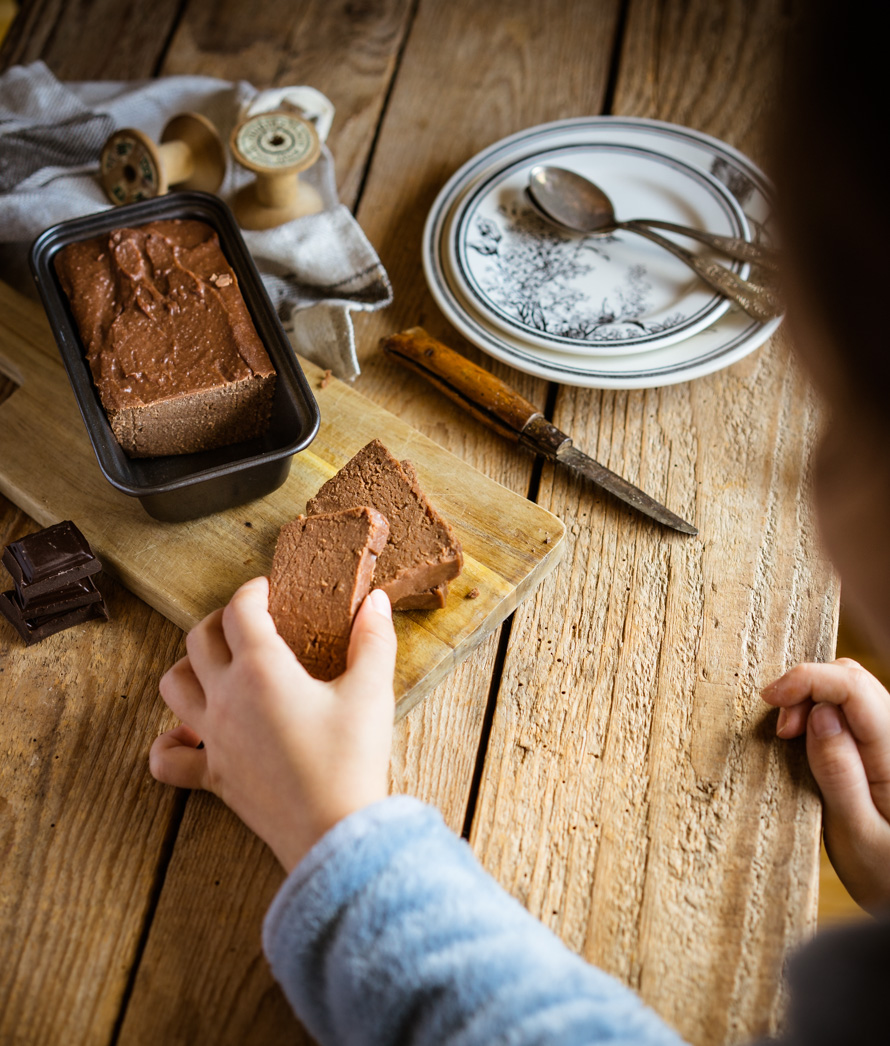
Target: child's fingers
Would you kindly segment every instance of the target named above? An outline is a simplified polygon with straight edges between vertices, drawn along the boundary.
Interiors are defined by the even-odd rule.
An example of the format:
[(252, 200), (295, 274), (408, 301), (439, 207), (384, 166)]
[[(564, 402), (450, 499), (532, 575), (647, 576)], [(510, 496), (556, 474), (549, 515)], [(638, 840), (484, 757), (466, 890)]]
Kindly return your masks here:
[(809, 763), (822, 793), (824, 838), (829, 857), (851, 895), (868, 910), (876, 912), (885, 907), (890, 896), (890, 824), (874, 802), (874, 787), (868, 780), (860, 756), (860, 749), (846, 722), (842, 711), (830, 704), (817, 704), (811, 712), (807, 730), (807, 751)]
[(233, 656), (237, 656), (244, 650), (269, 641), (280, 641), (274, 622), (268, 612), (269, 583), (266, 577), (260, 576), (245, 583), (239, 588), (223, 611), (222, 626), (228, 646)]
[(867, 670), (857, 661), (848, 657), (841, 657), (835, 659), (832, 663), (836, 665), (843, 666), (868, 674)]
[(150, 772), (158, 781), (177, 787), (192, 789), (207, 788), (207, 761), (206, 750), (196, 748), (200, 741), (198, 735), (185, 724), (181, 725), (159, 736), (152, 745), (149, 757)]
[(164, 674), (159, 682), (159, 691), (166, 704), (181, 720), (201, 726), (206, 708), (206, 697), (202, 686), (193, 670), (189, 657), (185, 656), (178, 661)]
[(200, 735), (190, 726), (184, 722), (160, 735), (160, 736), (191, 747), (197, 750), (202, 743)]
[(207, 616), (189, 632), (186, 638), (186, 648), (194, 671), (199, 680), (207, 673), (212, 673), (218, 668), (227, 666), (231, 660), (231, 652), (226, 641), (222, 626), (223, 609), (218, 609)]
[[(792, 669), (762, 692), (763, 699), (774, 706), (789, 707), (809, 699), (816, 703), (829, 703), (842, 706), (848, 725), (858, 741), (865, 744), (879, 744), (888, 748), (888, 761), (890, 761), (890, 696), (878, 680), (859, 666), (844, 659), (844, 663), (818, 664), (801, 664)], [(890, 778), (890, 765), (887, 774)]]
[(845, 720), (844, 713), (831, 704), (816, 704), (811, 711), (807, 727), (807, 754), (810, 767), (821, 791), (825, 808), (826, 823), (833, 821), (844, 826), (844, 834), (854, 838), (869, 838), (880, 815), (876, 809), (858, 744)]
[(396, 635), (393, 627), (390, 601), (386, 594), (378, 589), (371, 592), (362, 604), (354, 620), (347, 657), (348, 673), (362, 683), (354, 689), (363, 694), (381, 692), (391, 695), (397, 647)]
[(784, 739), (789, 739), (800, 736), (805, 732), (808, 715), (812, 707), (812, 701), (808, 699), (799, 704), (780, 708), (776, 724), (776, 735)]

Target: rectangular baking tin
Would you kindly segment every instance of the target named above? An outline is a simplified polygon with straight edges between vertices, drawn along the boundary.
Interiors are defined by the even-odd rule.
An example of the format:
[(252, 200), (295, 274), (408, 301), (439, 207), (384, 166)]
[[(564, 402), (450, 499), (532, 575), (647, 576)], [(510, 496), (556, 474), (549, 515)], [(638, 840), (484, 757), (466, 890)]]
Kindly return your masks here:
[[(293, 455), (307, 447), (315, 437), (320, 421), (318, 406), (273, 307), (230, 209), (216, 196), (198, 192), (181, 192), (114, 208), (52, 226), (36, 239), (30, 253), (31, 268), (101, 470), (110, 483), (121, 492), (138, 498), (148, 514), (159, 520), (177, 522), (212, 514), (266, 495), (286, 481)], [(195, 219), (206, 222), (217, 232), (223, 251), (235, 273), (257, 331), (275, 367), (277, 378), (270, 427), (261, 438), (194, 454), (137, 459), (126, 456), (113, 434), (93, 380), (75, 321), (53, 264), (54, 254), (69, 244), (120, 228), (137, 226), (161, 219)]]

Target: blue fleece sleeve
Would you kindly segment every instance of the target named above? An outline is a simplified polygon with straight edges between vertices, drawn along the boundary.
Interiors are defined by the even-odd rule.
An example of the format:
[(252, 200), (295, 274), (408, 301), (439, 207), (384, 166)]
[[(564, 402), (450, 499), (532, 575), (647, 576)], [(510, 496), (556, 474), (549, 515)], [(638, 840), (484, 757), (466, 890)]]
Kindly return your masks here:
[(576, 956), (502, 889), (479, 865), (468, 846), (446, 827), (437, 811), (413, 799), (395, 796), (356, 813), (335, 826), (291, 873), (265, 916), (264, 947), (276, 977), (301, 1021), (321, 1044), (439, 1046), (548, 1043), (565, 1045), (597, 1043), (676, 1046), (682, 1041), (626, 987)]

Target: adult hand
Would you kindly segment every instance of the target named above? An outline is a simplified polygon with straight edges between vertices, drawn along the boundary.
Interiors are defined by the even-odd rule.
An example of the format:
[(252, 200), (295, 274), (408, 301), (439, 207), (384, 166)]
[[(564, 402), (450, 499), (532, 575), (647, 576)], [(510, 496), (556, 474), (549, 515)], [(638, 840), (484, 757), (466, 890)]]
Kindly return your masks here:
[(866, 909), (874, 911), (890, 906), (890, 695), (877, 679), (852, 659), (842, 658), (830, 664), (804, 664), (796, 666), (762, 692), (763, 700), (781, 709), (777, 725), (777, 736), (790, 739), (805, 732), (809, 764), (822, 793), (824, 806), (823, 823), (826, 848), (833, 865), (853, 898)]
[(354, 621), (345, 673), (330, 683), (311, 678), (279, 635), (268, 611), (268, 580), (260, 576), (240, 587), (226, 607), (207, 616), (186, 638), (187, 654), (160, 679), (161, 695), (183, 724), (156, 739), (150, 753), (150, 771), (159, 781), (181, 787), (211, 790), (269, 845), (288, 872), (324, 833), (343, 817), (386, 796), (394, 706), (393, 685), (396, 643), (388, 597), (377, 589), (364, 601)]

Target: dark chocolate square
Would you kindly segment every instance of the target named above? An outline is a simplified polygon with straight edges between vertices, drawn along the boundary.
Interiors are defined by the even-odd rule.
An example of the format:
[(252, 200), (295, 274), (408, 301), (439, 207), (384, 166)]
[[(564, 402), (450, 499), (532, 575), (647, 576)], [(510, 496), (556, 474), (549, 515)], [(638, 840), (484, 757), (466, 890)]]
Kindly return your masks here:
[(72, 521), (64, 521), (8, 544), (1, 559), (13, 578), (22, 606), (27, 609), (37, 597), (56, 591), (101, 570), (101, 563), (94, 555), (87, 541)]
[(58, 613), (41, 617), (32, 621), (25, 618), (12, 589), (0, 594), (0, 611), (18, 632), (26, 644), (30, 645), (73, 626), (94, 618), (109, 618), (104, 602), (96, 602)]
[(31, 598), (26, 606), (21, 602), (17, 590), (13, 596), (29, 622), (34, 622), (45, 617), (83, 606), (102, 601), (102, 595), (91, 577), (85, 577), (58, 590)]

